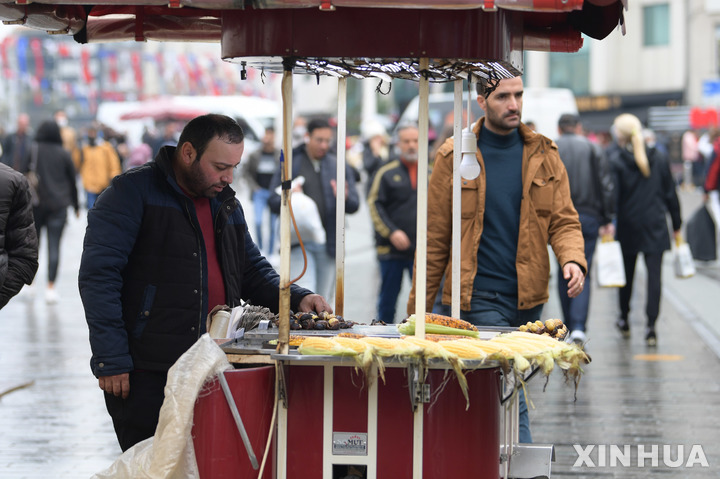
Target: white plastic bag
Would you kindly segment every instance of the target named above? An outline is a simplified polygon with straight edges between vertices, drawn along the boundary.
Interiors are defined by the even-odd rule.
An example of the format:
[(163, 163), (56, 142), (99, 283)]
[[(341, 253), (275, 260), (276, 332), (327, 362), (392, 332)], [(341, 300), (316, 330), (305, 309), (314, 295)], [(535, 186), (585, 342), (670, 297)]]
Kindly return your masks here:
[[(303, 242), (312, 242), (320, 244), (325, 244), (326, 240), (326, 235), (318, 209), (315, 201), (305, 194), (301, 189), (305, 181), (304, 177), (298, 176), (292, 182), (292, 186), (291, 203), (293, 214), (298, 231)], [(294, 227), (291, 226), (291, 244), (295, 245), (299, 243)], [(277, 187), (275, 191), (279, 195), (281, 195), (281, 187)]]
[(676, 242), (676, 246), (673, 250), (673, 264), (676, 277), (681, 278), (689, 278), (695, 275), (696, 270), (691, 250), (688, 243), (684, 242), (680, 237)]
[[(326, 234), (315, 201), (302, 192), (293, 192), (291, 198), (293, 213), (300, 236), (304, 242), (314, 242), (320, 244), (325, 244), (326, 240)], [(291, 244), (295, 244), (299, 243), (294, 228), (291, 227)]]
[(595, 254), (596, 264), (596, 275), (599, 287), (624, 287), (626, 284), (626, 280), (623, 257), (621, 247), (619, 241), (603, 239), (597, 246)]
[(192, 431), (195, 402), (205, 382), (232, 367), (228, 362), (226, 355), (206, 333), (169, 369), (165, 392), (165, 397), (160, 413), (158, 425), (154, 436), (138, 443), (127, 450), (108, 468), (94, 475), (91, 479), (199, 479), (199, 475), (191, 432)]

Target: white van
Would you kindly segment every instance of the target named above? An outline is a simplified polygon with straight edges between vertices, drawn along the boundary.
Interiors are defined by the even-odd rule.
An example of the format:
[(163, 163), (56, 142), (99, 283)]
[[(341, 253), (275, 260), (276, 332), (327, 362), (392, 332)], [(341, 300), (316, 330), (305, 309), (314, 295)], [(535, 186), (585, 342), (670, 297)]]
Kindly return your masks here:
[[(571, 90), (563, 88), (542, 88), (524, 87), (522, 119), (523, 123), (534, 122), (536, 126), (536, 131), (552, 139), (558, 137), (558, 121), (561, 115), (566, 113), (579, 114), (574, 94)], [(454, 95), (451, 91), (446, 93), (433, 93), (429, 95), (429, 118), (430, 140), (441, 134), (446, 118), (451, 118), (454, 106)], [(406, 122), (417, 122), (418, 114), (419, 97), (415, 97), (408, 105), (396, 125), (400, 125)], [(472, 96), (472, 122), (484, 114), (476, 101), (476, 95)], [(463, 111), (467, 106), (467, 91), (463, 96)]]

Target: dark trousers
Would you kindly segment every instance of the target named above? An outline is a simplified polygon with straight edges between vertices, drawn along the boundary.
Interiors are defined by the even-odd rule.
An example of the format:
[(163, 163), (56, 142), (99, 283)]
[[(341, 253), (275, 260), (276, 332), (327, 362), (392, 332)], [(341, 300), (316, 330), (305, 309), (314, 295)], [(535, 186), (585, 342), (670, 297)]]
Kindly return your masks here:
[(414, 259), (383, 259), (379, 261), (381, 277), (381, 284), (377, 304), (377, 319), (389, 324), (393, 323), (395, 317), (397, 300), (401, 289), (404, 272), (407, 270), (410, 278), (412, 278), (414, 263)]
[(121, 448), (124, 452), (137, 443), (154, 436), (159, 418), (159, 414), (164, 398), (164, 389), (168, 373), (151, 371), (132, 371), (130, 375), (130, 394), (126, 399), (105, 393), (106, 407), (112, 419), (114, 428)]
[(63, 208), (55, 211), (50, 211), (44, 208), (41, 207), (37, 208), (33, 208), (34, 222), (38, 238), (40, 238), (41, 232), (43, 228), (47, 228), (48, 252), (48, 281), (54, 283), (56, 279), (59, 263), (60, 243), (67, 217), (67, 209)]
[[(658, 317), (661, 295), (661, 272), (663, 253), (661, 250), (660, 252), (648, 253), (643, 254), (647, 272), (647, 293), (646, 304), (647, 326), (653, 327)], [(619, 289), (619, 298), (620, 314), (623, 319), (627, 320), (630, 310), (630, 303), (632, 295), (634, 277), (635, 269), (638, 253), (625, 253), (623, 250), (623, 255), (626, 278), (626, 286)]]
[[(487, 326), (517, 327), (528, 322), (533, 322), (540, 319), (542, 313), (543, 305), (538, 305), (528, 310), (521, 310), (517, 309), (518, 297), (494, 292), (474, 290), (471, 302), (471, 311), (461, 311), (461, 319), (480, 327)], [(524, 389), (520, 389), (519, 394), (519, 442), (524, 443), (533, 443), (529, 424), (529, 416)]]
[(600, 224), (597, 218), (589, 215), (579, 214), (585, 246), (584, 251), (588, 267), (588, 271), (585, 280), (588, 285), (579, 295), (574, 298), (568, 297), (568, 280), (563, 277), (561, 264), (558, 270), (558, 276), (557, 281), (560, 305), (562, 309), (564, 322), (571, 331), (576, 330), (585, 331), (590, 301), (591, 288), (589, 282), (591, 270), (590, 270), (597, 241)]

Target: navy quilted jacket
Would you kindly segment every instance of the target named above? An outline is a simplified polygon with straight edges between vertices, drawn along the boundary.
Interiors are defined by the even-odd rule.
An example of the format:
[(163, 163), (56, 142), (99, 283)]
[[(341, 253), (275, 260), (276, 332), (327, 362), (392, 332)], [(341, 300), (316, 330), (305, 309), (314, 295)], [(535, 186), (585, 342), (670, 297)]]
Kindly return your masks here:
[[(102, 194), (89, 214), (79, 277), (79, 285), (89, 329), (92, 353), (91, 366), (95, 376), (115, 375), (137, 369), (166, 371), (206, 330), (206, 312), (214, 306), (208, 304), (208, 294), (206, 253), (201, 231), (192, 201), (182, 193), (174, 178), (171, 163), (175, 147), (164, 147), (154, 161), (118, 176)], [(242, 209), (231, 187), (226, 187), (211, 203), (220, 262), (226, 289), (228, 306), (238, 306), (242, 300), (267, 307), (276, 313), (279, 305), (279, 277), (251, 239)], [(291, 307), (296, 310), (301, 299), (311, 292), (293, 285)]]

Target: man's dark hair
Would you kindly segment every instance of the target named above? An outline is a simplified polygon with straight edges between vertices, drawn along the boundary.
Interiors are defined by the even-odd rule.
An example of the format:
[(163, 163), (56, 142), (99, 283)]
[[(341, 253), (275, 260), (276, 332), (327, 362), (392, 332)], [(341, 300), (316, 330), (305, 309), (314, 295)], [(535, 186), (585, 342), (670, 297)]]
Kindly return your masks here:
[(188, 142), (194, 147), (197, 153), (196, 161), (199, 161), (207, 147), (208, 143), (216, 137), (230, 144), (238, 144), (244, 142), (244, 133), (241, 126), (233, 119), (225, 115), (213, 114), (207, 114), (192, 119), (184, 128), (180, 136), (178, 143), (178, 148), (186, 142)]
[(501, 79), (499, 78), (492, 78), (478, 77), (476, 84), (476, 91), (478, 95), (482, 95), (486, 100), (490, 95), (497, 87)]
[(560, 116), (558, 123), (559, 129), (564, 133), (574, 133), (575, 130), (580, 121), (577, 115), (567, 113)]
[(317, 129), (324, 128), (331, 128), (328, 121), (323, 119), (312, 119), (307, 125), (307, 132), (308, 136), (312, 135), (312, 132)]

